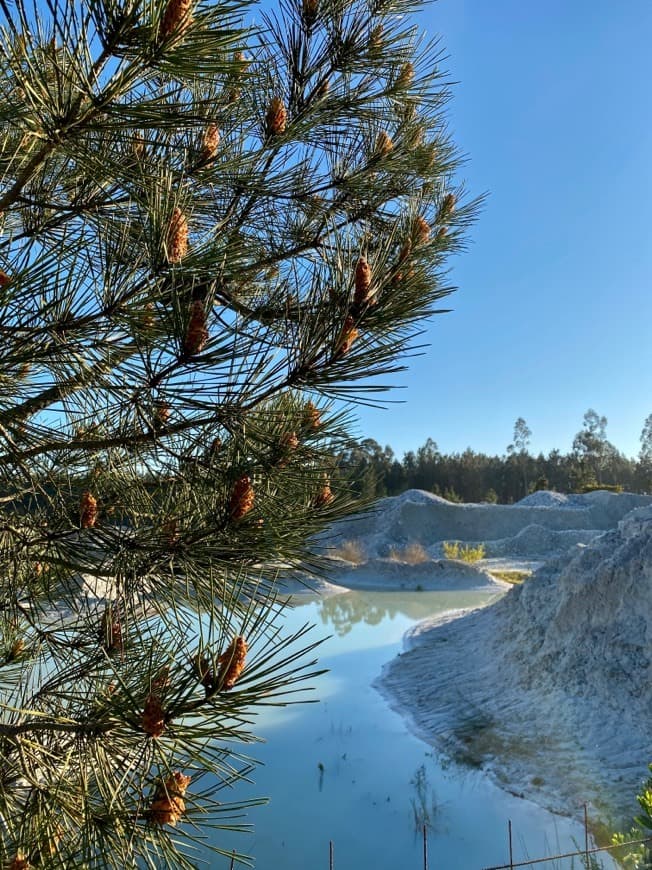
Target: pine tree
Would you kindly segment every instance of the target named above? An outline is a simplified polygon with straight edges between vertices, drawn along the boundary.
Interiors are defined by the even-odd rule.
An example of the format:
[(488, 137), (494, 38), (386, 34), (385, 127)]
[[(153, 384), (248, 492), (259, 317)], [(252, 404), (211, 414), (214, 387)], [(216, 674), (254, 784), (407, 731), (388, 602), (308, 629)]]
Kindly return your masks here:
[(421, 44), (405, 17), (415, 4), (374, 0), (288, 0), (251, 28), (245, 2), (176, 0), (0, 1), (0, 213), (0, 327), (2, 338), (0, 413), (0, 554), (3, 580), (0, 616), (0, 859), (10, 867), (193, 867), (203, 825), (237, 827), (242, 807), (222, 795), (252, 768), (238, 745), (250, 743), (256, 704), (288, 703), (316, 671), (311, 642), (283, 635), (278, 580), (288, 570), (320, 567), (307, 541), (355, 506), (345, 479), (334, 474), (335, 456), (349, 440), (350, 408), (398, 371), (423, 321), (450, 290), (444, 278), (447, 255), (459, 249), (474, 207), (453, 184), (458, 160), (441, 115), (449, 94), (435, 47)]

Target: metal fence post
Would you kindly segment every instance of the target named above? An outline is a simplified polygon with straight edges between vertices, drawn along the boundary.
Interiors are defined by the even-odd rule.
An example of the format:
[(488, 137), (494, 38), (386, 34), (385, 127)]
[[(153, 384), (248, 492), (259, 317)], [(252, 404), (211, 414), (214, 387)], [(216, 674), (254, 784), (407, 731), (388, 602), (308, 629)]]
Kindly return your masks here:
[(512, 832), (512, 824), (511, 820), (508, 820), (508, 828), (509, 850), (509, 866), (510, 870), (514, 870), (513, 865), (513, 855)]
[(584, 806), (584, 822), (585, 844), (585, 848), (586, 870), (590, 870), (589, 843), (588, 818), (587, 805), (585, 801)]

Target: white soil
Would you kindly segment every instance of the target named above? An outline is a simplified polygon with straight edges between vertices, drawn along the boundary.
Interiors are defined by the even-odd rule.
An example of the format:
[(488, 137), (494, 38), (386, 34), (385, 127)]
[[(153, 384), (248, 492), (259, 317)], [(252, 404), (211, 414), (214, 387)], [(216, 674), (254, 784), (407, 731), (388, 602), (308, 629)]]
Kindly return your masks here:
[[(537, 494), (537, 505), (517, 505), (505, 510), (565, 513), (575, 528), (600, 530), (614, 519), (612, 531), (596, 531), (592, 541), (560, 551), (523, 584), (484, 609), (446, 614), (419, 624), (407, 635), (404, 652), (385, 667), (378, 686), (393, 706), (407, 716), (415, 730), (429, 742), (486, 769), (503, 787), (558, 812), (577, 816), (585, 800), (609, 821), (631, 818), (637, 810), (635, 796), (652, 755), (652, 509), (639, 506), (652, 503), (651, 497), (598, 493), (575, 497), (566, 505), (553, 494)], [(412, 500), (411, 515), (421, 532), (432, 525), (429, 515), (418, 519), (417, 505), (427, 514), (431, 509), (429, 499)], [(453, 521), (446, 518), (446, 538)], [(585, 523), (577, 525), (576, 517), (584, 516)], [(476, 506), (483, 511), (497, 506)]]

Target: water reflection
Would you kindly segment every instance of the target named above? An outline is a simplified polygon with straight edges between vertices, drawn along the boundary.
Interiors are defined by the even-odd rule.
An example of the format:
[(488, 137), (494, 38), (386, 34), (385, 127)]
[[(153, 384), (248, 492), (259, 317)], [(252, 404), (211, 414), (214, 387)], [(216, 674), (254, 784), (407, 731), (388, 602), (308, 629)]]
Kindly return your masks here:
[(322, 601), (318, 611), (322, 624), (332, 627), (338, 636), (343, 636), (349, 633), (354, 625), (361, 622), (371, 625), (377, 625), (381, 623), (384, 617), (394, 618), (399, 609), (398, 604), (387, 602), (383, 599), (377, 600), (367, 594), (356, 592), (352, 592), (345, 594), (332, 596)]
[[(210, 865), (218, 870), (229, 870), (228, 850), (237, 849), (255, 855), (254, 870), (303, 870), (328, 866), (329, 840), (335, 844), (337, 870), (415, 870), (423, 866), (421, 832), (426, 827), (428, 847), (438, 866), (447, 870), (473, 870), (505, 862), (507, 820), (511, 819), (515, 833), (515, 860), (550, 853), (550, 842), (570, 852), (583, 831), (572, 822), (554, 817), (492, 786), (481, 772), (457, 766), (408, 733), (403, 720), (371, 685), (385, 664), (400, 648), (402, 634), (418, 619), (452, 609), (479, 605), (493, 594), (426, 592), (346, 592), (326, 599), (308, 600), (303, 596), (286, 614), (287, 631), (307, 622), (319, 622), (331, 637), (320, 649), (320, 663), (330, 670), (316, 685), (320, 703), (302, 705), (259, 719), (260, 734), (269, 742), (256, 747), (255, 756), (264, 764), (255, 771), (256, 784), (242, 784), (238, 796), (245, 799), (268, 795), (272, 802), (248, 815), (256, 830), (247, 843), (235, 834), (215, 833), (215, 840), (227, 854), (222, 862), (216, 857)], [(555, 870), (571, 870), (571, 863), (559, 862)]]
[(322, 624), (333, 630), (340, 637), (347, 635), (355, 625), (362, 623), (371, 626), (378, 626), (385, 620), (394, 621), (398, 616), (411, 622), (420, 620), (437, 611), (483, 603), (493, 597), (496, 593), (460, 592), (428, 592), (408, 591), (388, 592), (350, 591), (344, 593), (317, 600), (318, 614)]

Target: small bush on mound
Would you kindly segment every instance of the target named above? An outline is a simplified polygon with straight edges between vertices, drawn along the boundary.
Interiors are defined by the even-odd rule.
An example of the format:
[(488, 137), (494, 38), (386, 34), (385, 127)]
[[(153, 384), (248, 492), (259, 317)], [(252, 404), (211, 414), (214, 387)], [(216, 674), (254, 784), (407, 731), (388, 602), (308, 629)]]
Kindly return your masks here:
[(491, 572), (492, 576), (503, 581), (514, 584), (519, 584), (525, 581), (532, 573), (531, 571), (511, 570), (492, 570)]
[(396, 548), (391, 549), (389, 555), (390, 560), (414, 565), (423, 563), (429, 561), (430, 557), (424, 547), (419, 542), (412, 542), (402, 549)]
[(579, 490), (580, 494), (583, 494), (595, 491), (605, 491), (617, 493), (621, 493), (624, 491), (624, 487), (619, 484), (609, 485), (611, 484), (596, 484), (590, 483), (582, 486)]
[(446, 559), (463, 561), (469, 563), (474, 563), (484, 558), (486, 553), (484, 544), (480, 544), (475, 547), (468, 545), (463, 545), (459, 542), (443, 542), (443, 549)]
[[(640, 843), (640, 840), (649, 836), (652, 829), (652, 777), (648, 777), (642, 786), (641, 793), (637, 795), (637, 800), (642, 810), (641, 814), (634, 818), (635, 826), (628, 832), (616, 832), (611, 839), (611, 844), (623, 847), (611, 852), (621, 866), (630, 870), (648, 870), (652, 864), (652, 849), (649, 843)], [(652, 774), (652, 764), (647, 766)], [(630, 841), (635, 842), (629, 846)]]
[(360, 564), (366, 560), (366, 553), (362, 544), (357, 540), (348, 540), (343, 542), (341, 546), (332, 550), (331, 556), (342, 559), (355, 564)]

